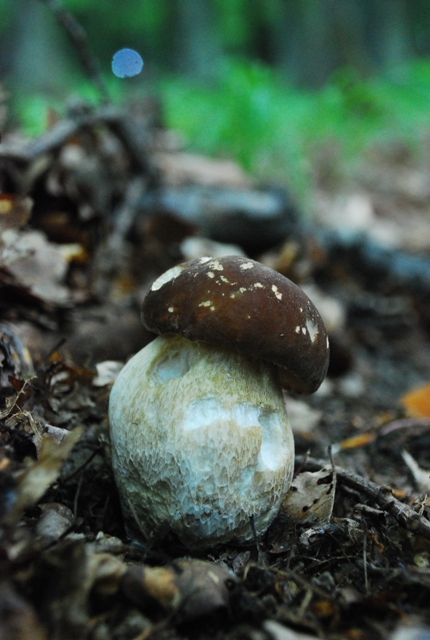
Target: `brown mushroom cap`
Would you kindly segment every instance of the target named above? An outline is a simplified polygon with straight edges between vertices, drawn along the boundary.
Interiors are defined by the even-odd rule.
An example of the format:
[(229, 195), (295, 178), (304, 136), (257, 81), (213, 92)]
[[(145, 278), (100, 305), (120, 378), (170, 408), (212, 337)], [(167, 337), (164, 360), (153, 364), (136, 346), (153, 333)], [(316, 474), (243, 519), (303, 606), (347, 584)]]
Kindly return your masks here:
[(250, 259), (234, 256), (219, 258), (203, 258), (195, 259), (172, 268), (155, 281), (145, 297), (142, 308), (142, 323), (148, 330), (160, 334), (179, 334), (185, 338), (235, 350), (270, 362), (283, 369), (282, 380), (286, 387), (297, 393), (312, 393), (317, 390), (326, 374), (329, 357), (328, 338), (324, 324), (316, 308), (304, 292), (287, 278), (272, 269)]

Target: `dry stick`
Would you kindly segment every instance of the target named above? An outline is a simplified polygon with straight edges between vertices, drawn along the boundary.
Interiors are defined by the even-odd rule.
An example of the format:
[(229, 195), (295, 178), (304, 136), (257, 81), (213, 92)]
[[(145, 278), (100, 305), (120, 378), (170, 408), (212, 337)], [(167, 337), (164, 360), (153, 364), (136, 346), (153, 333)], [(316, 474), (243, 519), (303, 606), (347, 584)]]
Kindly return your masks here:
[(132, 226), (139, 212), (139, 203), (147, 187), (147, 179), (143, 176), (131, 178), (128, 184), (126, 190), (122, 203), (114, 213), (114, 219), (113, 230), (107, 238), (105, 242), (100, 245), (94, 259), (94, 263), (98, 272), (98, 281), (95, 290), (98, 296), (105, 297), (112, 286), (112, 278), (121, 268), (122, 262), (127, 259), (126, 236)]
[(101, 97), (104, 102), (109, 102), (110, 100), (107, 88), (101, 74), (98, 62), (89, 45), (87, 36), (83, 28), (73, 15), (62, 6), (58, 0), (39, 0), (47, 5), (54, 15), (58, 22), (62, 25), (73, 44), (79, 57), (83, 69), (98, 90)]
[[(52, 127), (39, 137), (24, 145), (0, 143), (0, 159), (7, 159), (24, 165), (29, 164), (43, 154), (54, 152), (60, 148), (71, 138), (75, 136), (82, 130), (102, 125), (107, 127), (122, 143), (129, 154), (139, 173), (153, 173), (148, 156), (148, 150), (142, 142), (136, 139), (136, 132), (133, 127), (130, 116), (126, 112), (111, 105), (107, 105), (94, 110), (74, 114), (56, 123)], [(138, 129), (138, 124), (134, 127)]]
[(364, 535), (363, 536), (363, 548), (362, 552), (363, 560), (364, 583), (365, 593), (368, 594), (369, 592), (368, 572), (367, 553), (367, 543), (368, 531), (367, 524), (365, 519), (362, 514), (361, 518), (361, 522), (363, 530)]
[(258, 538), (255, 526), (254, 513), (249, 517), (249, 521), (253, 536), (255, 546), (256, 546), (258, 557), (258, 565), (265, 569), (269, 569), (265, 559), (261, 546), (260, 542)]
[[(402, 526), (414, 533), (430, 540), (430, 521), (415, 511), (409, 506), (399, 501), (393, 496), (391, 488), (386, 486), (381, 486), (359, 475), (337, 466), (335, 467), (337, 478), (342, 480), (346, 486), (348, 486), (371, 498), (383, 509), (393, 517)], [(324, 461), (308, 458), (303, 466), (312, 471), (318, 470), (327, 463)], [(296, 456), (296, 463), (302, 464), (301, 456)]]
[(73, 471), (67, 476), (63, 478), (60, 478), (61, 482), (65, 483), (69, 481), (70, 479), (74, 477), (81, 471), (92, 461), (95, 456), (103, 450), (103, 445), (101, 445), (94, 450), (93, 450), (89, 457), (80, 465)]
[(116, 121), (127, 117), (125, 113), (116, 107), (110, 105), (106, 105), (95, 110), (85, 111), (71, 115), (59, 121), (42, 135), (29, 143), (26, 150), (30, 162), (42, 154), (55, 151), (61, 147), (80, 132), (101, 125), (111, 127)]
[(28, 143), (20, 144), (8, 144), (4, 143), (0, 144), (0, 158), (2, 158), (25, 164), (29, 164), (43, 154), (53, 152), (62, 147), (68, 140), (76, 135), (83, 129), (90, 128), (99, 125), (108, 125), (126, 115), (116, 107), (106, 106), (93, 111), (77, 114), (72, 117), (67, 117), (56, 123), (48, 130), (40, 136)]
[(119, 207), (115, 210), (114, 219), (113, 230), (109, 238), (109, 244), (112, 252), (119, 251), (121, 243), (132, 227), (139, 209), (139, 204), (144, 193), (147, 187), (147, 180), (145, 176), (139, 176), (131, 178), (127, 186), (123, 200)]
[(79, 477), (77, 489), (76, 490), (74, 499), (73, 504), (73, 513), (75, 520), (77, 516), (78, 502), (82, 486), (83, 476), (84, 475), (80, 475)]

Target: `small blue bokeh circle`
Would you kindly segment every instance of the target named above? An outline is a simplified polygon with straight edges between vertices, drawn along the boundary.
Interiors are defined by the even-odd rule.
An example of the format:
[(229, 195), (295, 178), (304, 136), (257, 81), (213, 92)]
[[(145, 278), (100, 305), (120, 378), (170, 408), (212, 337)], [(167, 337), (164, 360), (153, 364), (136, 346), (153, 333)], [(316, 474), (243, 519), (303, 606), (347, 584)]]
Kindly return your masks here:
[(112, 70), (115, 76), (119, 78), (133, 77), (139, 74), (142, 70), (144, 62), (139, 53), (134, 50), (127, 48), (123, 48), (115, 53), (112, 60)]

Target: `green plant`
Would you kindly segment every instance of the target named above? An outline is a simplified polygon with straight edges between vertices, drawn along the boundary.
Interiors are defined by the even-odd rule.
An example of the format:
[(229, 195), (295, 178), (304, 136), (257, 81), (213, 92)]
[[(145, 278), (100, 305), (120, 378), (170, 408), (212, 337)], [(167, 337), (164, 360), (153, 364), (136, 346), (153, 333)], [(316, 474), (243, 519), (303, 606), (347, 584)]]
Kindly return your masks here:
[(233, 157), (252, 173), (262, 180), (285, 181), (299, 198), (305, 198), (312, 188), (312, 162), (321, 150), (330, 145), (336, 148), (336, 157), (341, 173), (349, 171), (369, 146), (382, 141), (400, 138), (412, 147), (419, 146), (423, 129), (428, 127), (430, 112), (430, 62), (417, 60), (393, 75), (363, 80), (351, 69), (344, 69), (335, 73), (329, 83), (317, 92), (298, 90), (269, 68), (255, 62), (228, 60), (217, 84), (211, 87), (198, 85), (183, 79), (166, 79), (160, 83), (159, 89), (164, 101), (167, 124), (185, 134), (191, 147), (206, 153)]

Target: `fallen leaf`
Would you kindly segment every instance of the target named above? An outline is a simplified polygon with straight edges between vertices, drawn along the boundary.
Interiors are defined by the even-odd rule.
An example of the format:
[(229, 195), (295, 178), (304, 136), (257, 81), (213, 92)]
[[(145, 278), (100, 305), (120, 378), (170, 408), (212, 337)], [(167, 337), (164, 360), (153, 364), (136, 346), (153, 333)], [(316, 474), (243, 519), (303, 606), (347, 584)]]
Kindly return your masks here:
[(348, 449), (364, 446), (368, 444), (373, 442), (376, 438), (376, 434), (368, 433), (364, 433), (359, 435), (349, 438), (337, 443), (332, 446), (332, 450), (333, 454), (337, 453), (338, 451)]
[(17, 486), (13, 503), (6, 517), (7, 524), (11, 524), (17, 521), (26, 508), (36, 504), (50, 486), (58, 477), (62, 463), (66, 459), (70, 452), (81, 436), (83, 429), (78, 427), (72, 431), (58, 444), (51, 436), (45, 433), (40, 446), (38, 461), (33, 461), (28, 463), (26, 468), (21, 472), (17, 479)]
[(36, 231), (17, 232), (13, 230), (9, 230), (3, 234), (4, 245), (1, 258), (11, 276), (24, 288), (28, 290), (37, 297), (47, 302), (58, 304), (64, 304), (70, 300), (70, 293), (64, 282), (69, 266), (68, 262), (59, 246), (49, 242), (43, 233)]
[(430, 417), (430, 384), (425, 384), (408, 392), (402, 396), (401, 401), (402, 404), (410, 416), (415, 417)]
[(316, 472), (301, 472), (293, 481), (289, 491), (282, 503), (281, 510), (293, 521), (298, 523), (321, 522), (329, 522), (332, 514), (335, 493), (336, 479), (334, 471), (330, 465), (326, 465), (320, 470)]
[(315, 615), (319, 618), (323, 619), (328, 618), (334, 615), (336, 611), (332, 601), (327, 600), (318, 600), (312, 604), (312, 609)]
[(107, 386), (113, 384), (121, 369), (122, 369), (125, 363), (118, 361), (107, 360), (96, 364), (96, 368), (97, 374), (94, 378), (92, 382), (93, 386), (100, 387)]
[(88, 554), (87, 565), (88, 574), (87, 579), (91, 588), (98, 596), (107, 597), (115, 595), (119, 589), (121, 579), (127, 570), (126, 564), (110, 553), (95, 553)]
[(32, 200), (29, 198), (25, 198), (12, 194), (0, 194), (0, 240), (3, 232), (7, 229), (18, 229), (26, 224), (30, 217), (32, 205)]
[(228, 582), (234, 579), (230, 572), (218, 565), (205, 561), (184, 559), (176, 561), (165, 567), (150, 567), (139, 565), (129, 567), (122, 581), (122, 587), (125, 594), (135, 605), (142, 607), (148, 604), (148, 599), (155, 600), (164, 610), (175, 613), (183, 620), (188, 620), (207, 615), (227, 606), (228, 600)]

